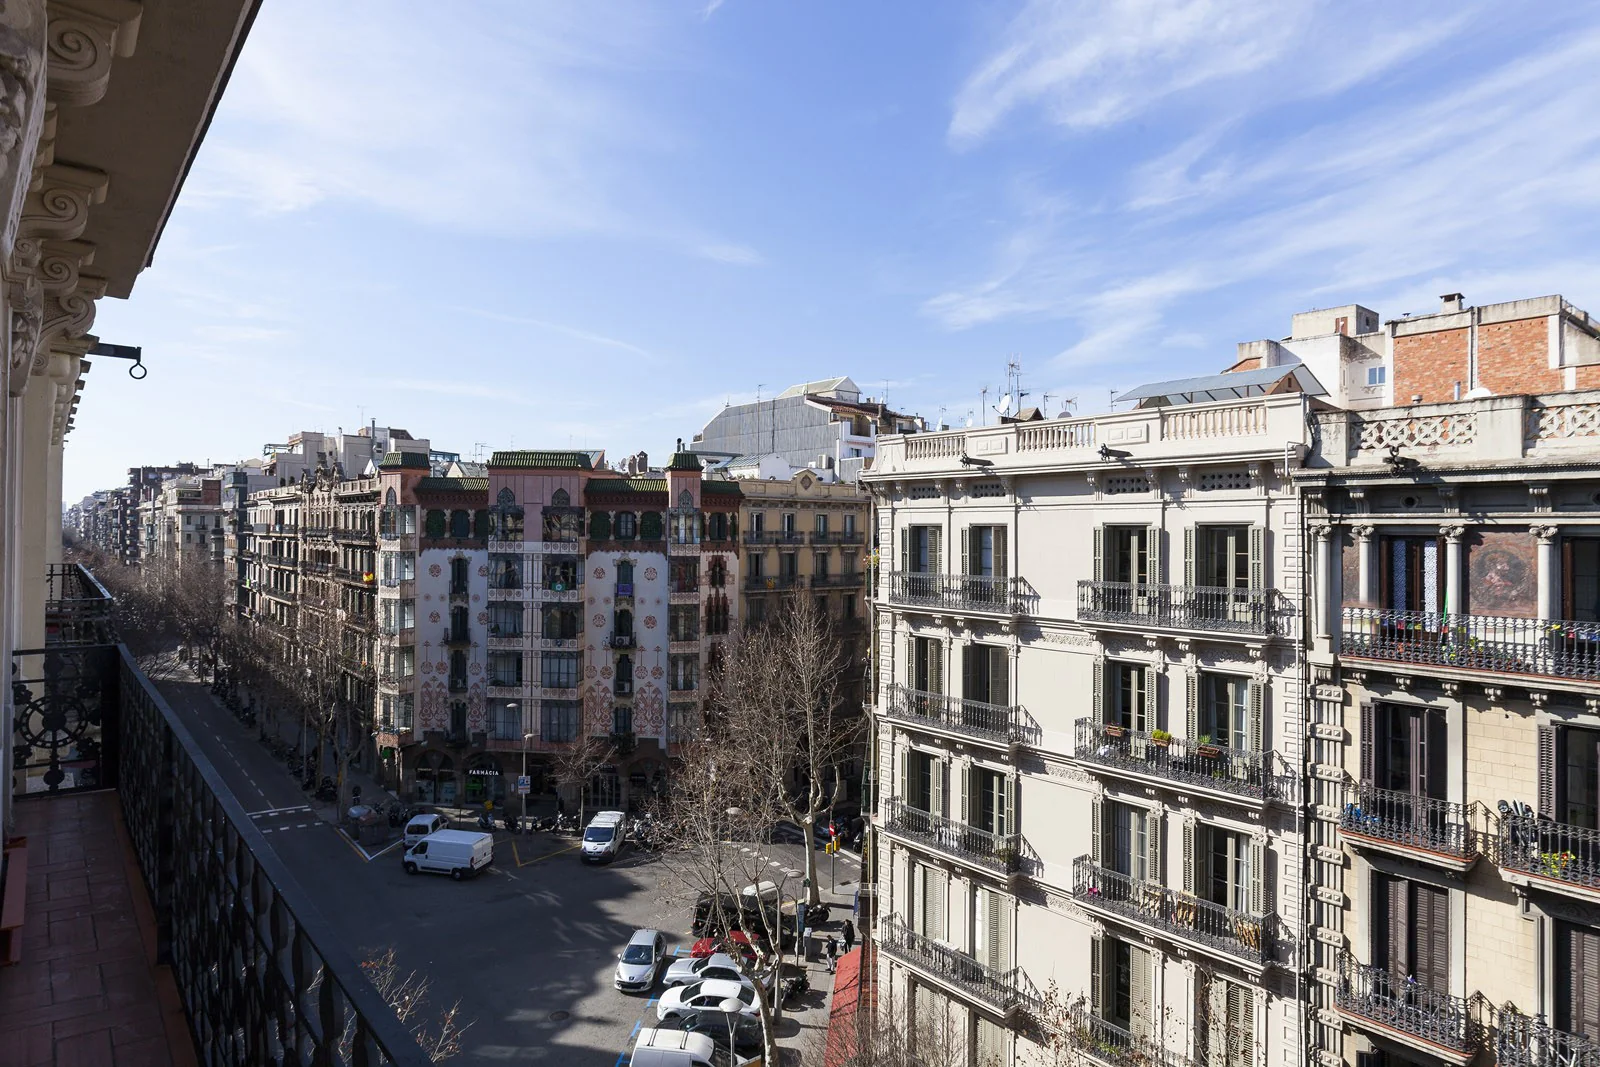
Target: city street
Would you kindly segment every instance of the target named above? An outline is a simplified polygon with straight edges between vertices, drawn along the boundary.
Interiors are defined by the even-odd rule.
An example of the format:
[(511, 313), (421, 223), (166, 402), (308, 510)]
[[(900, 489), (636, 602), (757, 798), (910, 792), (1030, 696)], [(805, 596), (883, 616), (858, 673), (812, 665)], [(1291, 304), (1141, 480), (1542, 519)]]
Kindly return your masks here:
[[(431, 978), (430, 1015), (459, 1000), (462, 1018), (473, 1022), (462, 1041), (465, 1062), (542, 1062), (613, 1067), (625, 1060), (639, 1026), (651, 1025), (653, 996), (624, 995), (610, 984), (616, 955), (634, 928), (654, 927), (666, 932), (671, 950), (687, 954), (692, 941), (685, 896), (672, 891), (664, 864), (631, 849), (609, 867), (587, 867), (577, 856), (574, 836), (497, 834), (496, 866), (475, 880), (458, 883), (439, 876), (403, 874), (398, 845), (369, 859), (314, 809), (283, 767), (233, 715), (219, 706), (203, 683), (165, 680), (158, 684), (282, 860), (296, 873), (309, 897), (336, 929), (346, 932), (350, 950), (364, 960), (394, 948), (402, 973), (412, 969)], [(782, 1021), (778, 1035), (786, 1046), (806, 1047), (825, 1023), (823, 995), (829, 975), (815, 962), (808, 1010)], [(828, 889), (830, 862), (837, 862), (838, 892), (828, 899), (847, 903), (860, 867), (848, 853), (835, 860), (819, 855), (820, 882)], [(782, 843), (762, 846), (780, 877), (782, 868), (800, 869), (803, 846)], [(849, 910), (834, 907), (835, 925)]]

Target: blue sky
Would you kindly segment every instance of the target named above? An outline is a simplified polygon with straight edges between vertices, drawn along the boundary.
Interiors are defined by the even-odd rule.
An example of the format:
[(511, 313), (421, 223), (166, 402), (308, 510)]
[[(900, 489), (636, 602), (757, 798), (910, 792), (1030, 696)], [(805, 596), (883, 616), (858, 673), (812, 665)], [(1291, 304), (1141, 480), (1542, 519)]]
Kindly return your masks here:
[(455, 449), (581, 446), (662, 454), (725, 404), (804, 379), (845, 373), (898, 407), (961, 423), (1016, 357), (1035, 396), (1078, 397), (1080, 412), (1104, 410), (1109, 390), (1227, 366), (1236, 341), (1284, 334), (1293, 311), (1359, 301), (1388, 317), (1435, 307), (1438, 293), (1461, 290), (1473, 304), (1555, 292), (1599, 312), (1600, 13), (1587, 5), (1279, 3), (1262, 0), (808, 4), (745, 0), (637, 3), (461, 2), (445, 6), (398, 2), (271, 0), (265, 6), (154, 260), (128, 302), (103, 300), (95, 332), (108, 342), (143, 345), (151, 375), (137, 384), (107, 360), (92, 373), (66, 453), (66, 500), (120, 482), (129, 464), (238, 459), (299, 429), (350, 430), (373, 418)]

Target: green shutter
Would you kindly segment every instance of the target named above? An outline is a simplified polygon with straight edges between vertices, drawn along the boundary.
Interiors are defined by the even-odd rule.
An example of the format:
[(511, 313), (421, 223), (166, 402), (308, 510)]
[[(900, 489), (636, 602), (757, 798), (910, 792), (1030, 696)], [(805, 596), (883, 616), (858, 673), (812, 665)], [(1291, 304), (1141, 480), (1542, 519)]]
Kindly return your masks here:
[(1250, 912), (1255, 915), (1262, 915), (1266, 913), (1265, 890), (1265, 849), (1263, 843), (1252, 837), (1249, 842), (1250, 870)]
[(1102, 582), (1104, 573), (1104, 526), (1096, 525), (1093, 530), (1093, 580)]
[(1248, 684), (1247, 719), (1250, 751), (1259, 753), (1264, 751), (1264, 682), (1253, 678)]
[(1104, 1018), (1103, 1001), (1103, 980), (1105, 949), (1102, 934), (1091, 934), (1091, 972), (1090, 1007), (1091, 1015), (1097, 1018)]
[(1105, 697), (1105, 678), (1107, 670), (1106, 660), (1102, 657), (1094, 657), (1092, 671), (1092, 689), (1091, 704), (1094, 718), (1097, 723), (1103, 724), (1109, 721)]
[(1192, 588), (1196, 583), (1196, 529), (1192, 526), (1184, 527), (1184, 561), (1183, 584)]
[(1195, 855), (1195, 824), (1191, 819), (1185, 819), (1183, 823), (1182, 854), (1182, 886), (1184, 893), (1195, 893), (1196, 878)]
[(1264, 590), (1266, 586), (1264, 560), (1265, 528), (1253, 525), (1249, 530), (1249, 563), (1251, 589)]
[(993, 527), (993, 567), (994, 577), (999, 578), (1008, 577), (1008, 527), (998, 525)]
[(1161, 557), (1161, 527), (1151, 525), (1146, 528), (1147, 558), (1147, 573), (1146, 580), (1153, 585), (1159, 585), (1162, 580)]
[(1098, 867), (1101, 863), (1102, 852), (1103, 822), (1104, 815), (1102, 798), (1096, 797), (1091, 800), (1091, 862)]
[(1143, 689), (1140, 710), (1141, 714), (1134, 724), (1134, 730), (1149, 731), (1159, 725), (1159, 668), (1155, 666), (1146, 666), (1143, 671)]
[(1194, 743), (1200, 735), (1200, 719), (1201, 679), (1198, 669), (1191, 666), (1186, 672), (1186, 711), (1187, 739)]
[(943, 531), (941, 527), (929, 527), (928, 532), (929, 573), (938, 574), (943, 573), (942, 556), (942, 535)]

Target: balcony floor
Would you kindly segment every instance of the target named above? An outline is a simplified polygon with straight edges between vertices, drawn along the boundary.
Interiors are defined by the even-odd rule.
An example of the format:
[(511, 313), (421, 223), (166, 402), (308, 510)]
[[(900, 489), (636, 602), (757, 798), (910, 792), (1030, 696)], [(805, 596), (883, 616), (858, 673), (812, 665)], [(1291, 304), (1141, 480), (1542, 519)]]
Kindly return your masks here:
[(84, 1065), (186, 1067), (195, 1063), (194, 1049), (170, 970), (153, 964), (155, 932), (150, 902), (139, 874), (115, 792), (108, 790), (68, 796), (17, 799), (15, 834), (28, 838), (28, 883), (21, 963), (0, 969), (0, 1063), (18, 1067)]

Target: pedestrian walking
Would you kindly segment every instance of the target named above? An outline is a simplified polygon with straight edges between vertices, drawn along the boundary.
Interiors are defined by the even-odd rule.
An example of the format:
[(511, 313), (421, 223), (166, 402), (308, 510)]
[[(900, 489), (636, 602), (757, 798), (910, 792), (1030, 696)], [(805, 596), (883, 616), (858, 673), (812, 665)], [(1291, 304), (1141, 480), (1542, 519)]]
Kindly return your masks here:
[(825, 945), (825, 953), (827, 970), (830, 974), (835, 972), (836, 960), (838, 949), (838, 940), (834, 936), (830, 935)]
[(856, 931), (851, 921), (847, 918), (842, 925), (843, 949), (846, 954), (852, 950), (855, 940)]

